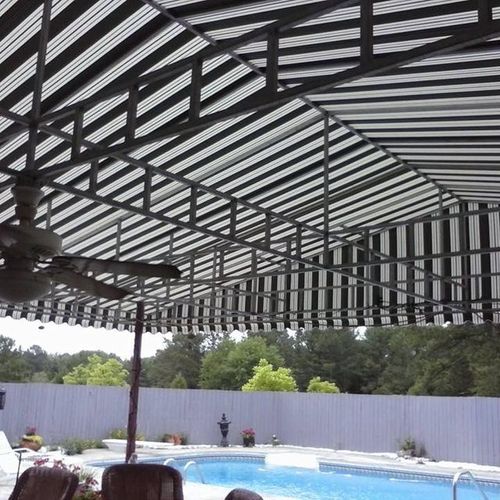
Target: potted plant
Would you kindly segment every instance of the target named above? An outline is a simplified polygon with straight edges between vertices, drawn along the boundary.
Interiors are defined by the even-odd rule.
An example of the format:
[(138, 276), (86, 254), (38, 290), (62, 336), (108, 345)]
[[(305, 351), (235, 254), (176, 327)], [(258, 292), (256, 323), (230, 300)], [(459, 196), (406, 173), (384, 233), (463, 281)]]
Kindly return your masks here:
[(241, 433), (243, 440), (243, 446), (246, 447), (253, 447), (255, 444), (255, 432), (252, 428), (249, 428), (242, 430)]
[(27, 427), (25, 433), (22, 437), (20, 443), (19, 442), (20, 447), (27, 448), (36, 451), (40, 450), (43, 444), (43, 438), (36, 433), (36, 427)]

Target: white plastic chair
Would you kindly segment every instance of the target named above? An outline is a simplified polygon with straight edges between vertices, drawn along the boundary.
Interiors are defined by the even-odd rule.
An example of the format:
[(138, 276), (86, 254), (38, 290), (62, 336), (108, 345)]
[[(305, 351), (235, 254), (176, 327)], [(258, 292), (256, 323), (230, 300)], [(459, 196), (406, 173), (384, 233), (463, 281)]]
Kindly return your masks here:
[(0, 481), (10, 480), (18, 477), (20, 471), (26, 469), (22, 465), (22, 452), (17, 452), (13, 450), (4, 432), (0, 430)]
[(7, 481), (18, 478), (20, 472), (22, 472), (32, 465), (37, 460), (47, 458), (51, 461), (56, 460), (61, 460), (65, 457), (59, 452), (38, 452), (25, 448), (12, 448), (4, 432), (0, 430), (0, 481)]

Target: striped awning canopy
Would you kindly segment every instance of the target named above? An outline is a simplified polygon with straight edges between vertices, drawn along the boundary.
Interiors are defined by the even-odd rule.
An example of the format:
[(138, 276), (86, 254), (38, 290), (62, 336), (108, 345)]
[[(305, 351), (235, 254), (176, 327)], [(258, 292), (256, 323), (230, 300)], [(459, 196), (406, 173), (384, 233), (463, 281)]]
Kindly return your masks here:
[(54, 284), (48, 295), (23, 305), (0, 303), (0, 315), (112, 328), (131, 328), (138, 300), (144, 301), (148, 331), (254, 329), (498, 321), (500, 300), (500, 172), (500, 0), (1, 0), (0, 5), (0, 222), (15, 222), (11, 185), (28, 174), (42, 183), (44, 192), (35, 223), (62, 236), (64, 254), (174, 264), (183, 272), (180, 279), (139, 278), (126, 275), (99, 274), (94, 277), (132, 292), (121, 301), (95, 298), (68, 286)]

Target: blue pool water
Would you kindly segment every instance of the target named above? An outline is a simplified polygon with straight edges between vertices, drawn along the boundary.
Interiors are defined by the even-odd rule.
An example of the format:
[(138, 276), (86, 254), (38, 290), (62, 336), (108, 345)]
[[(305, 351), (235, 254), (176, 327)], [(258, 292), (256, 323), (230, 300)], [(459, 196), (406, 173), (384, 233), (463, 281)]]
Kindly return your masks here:
[[(451, 478), (443, 475), (402, 473), (397, 471), (388, 471), (369, 468), (322, 464), (319, 472), (300, 468), (267, 466), (263, 458), (243, 456), (190, 456), (182, 459), (178, 458), (171, 465), (182, 470), (188, 459), (196, 461), (207, 483), (230, 488), (243, 487), (256, 491), (263, 495), (277, 495), (304, 500), (438, 500), (451, 498)], [(473, 486), (465, 481), (458, 487), (458, 500), (476, 500), (482, 497)], [(482, 482), (481, 485), (490, 500), (500, 500), (500, 483)], [(187, 481), (200, 482), (200, 478), (194, 466), (187, 471)], [(146, 462), (159, 461), (150, 459)]]

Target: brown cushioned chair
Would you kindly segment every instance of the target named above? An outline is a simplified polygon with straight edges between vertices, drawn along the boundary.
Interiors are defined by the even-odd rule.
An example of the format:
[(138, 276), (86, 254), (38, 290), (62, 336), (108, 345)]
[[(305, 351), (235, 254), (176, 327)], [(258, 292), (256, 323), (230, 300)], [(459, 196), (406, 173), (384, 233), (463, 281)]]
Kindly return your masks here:
[(57, 468), (41, 467), (30, 467), (22, 473), (12, 493), (8, 500), (71, 500), (78, 486), (79, 481), (78, 476), (66, 470)]
[(263, 500), (263, 498), (258, 494), (252, 491), (246, 489), (238, 488), (230, 491), (228, 495), (225, 498), (225, 500)]
[(118, 464), (106, 468), (102, 477), (102, 495), (104, 500), (183, 500), (182, 479), (180, 472), (173, 468), (168, 466), (156, 464)]

